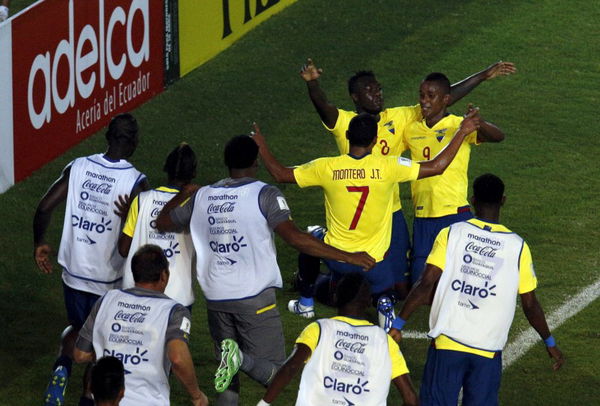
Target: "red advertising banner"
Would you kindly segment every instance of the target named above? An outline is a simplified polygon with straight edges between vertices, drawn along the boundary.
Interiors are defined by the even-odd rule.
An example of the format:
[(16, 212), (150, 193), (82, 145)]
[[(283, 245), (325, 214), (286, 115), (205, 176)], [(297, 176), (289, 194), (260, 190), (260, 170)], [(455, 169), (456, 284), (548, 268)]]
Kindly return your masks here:
[(14, 149), (15, 181), (20, 181), (32, 172), (104, 126), (116, 114), (130, 110), (164, 90), (164, 0), (88, 0), (82, 1), (46, 0), (38, 3), (12, 20)]

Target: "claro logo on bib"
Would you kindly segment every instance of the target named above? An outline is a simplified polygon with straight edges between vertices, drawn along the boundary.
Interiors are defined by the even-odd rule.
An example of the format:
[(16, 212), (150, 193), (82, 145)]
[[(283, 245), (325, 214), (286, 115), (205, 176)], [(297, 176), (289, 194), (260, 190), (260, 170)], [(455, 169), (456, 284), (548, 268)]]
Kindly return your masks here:
[[(135, 69), (150, 58), (150, 19), (149, 0), (134, 0), (129, 3), (129, 7), (110, 7), (106, 11), (105, 0), (96, 0), (98, 17), (97, 22), (85, 24), (80, 30), (75, 30), (77, 9), (74, 5), (74, 0), (70, 0), (68, 8), (68, 34), (59, 41), (54, 49), (49, 49), (36, 55), (31, 62), (27, 88), (27, 104), (30, 122), (35, 129), (39, 129), (51, 121), (53, 112), (61, 115), (75, 106), (78, 98), (88, 99), (97, 88), (104, 89), (109, 80), (118, 81), (123, 75), (128, 65)], [(130, 100), (149, 88), (150, 73), (140, 74), (138, 80), (133, 80), (129, 83), (122, 83), (106, 92), (106, 97), (99, 100), (83, 113), (81, 120), (78, 113), (78, 129), (102, 117)]]

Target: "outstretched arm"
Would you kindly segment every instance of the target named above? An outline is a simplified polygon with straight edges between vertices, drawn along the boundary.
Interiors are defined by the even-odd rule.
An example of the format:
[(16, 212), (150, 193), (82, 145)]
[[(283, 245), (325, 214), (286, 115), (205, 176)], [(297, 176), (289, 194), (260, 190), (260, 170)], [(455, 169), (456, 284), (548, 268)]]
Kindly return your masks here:
[(272, 403), (298, 372), (303, 368), (305, 363), (308, 359), (312, 352), (308, 346), (304, 344), (298, 343), (294, 349), (293, 353), (278, 371), (271, 382), (264, 397), (259, 405), (263, 405)]
[[(495, 125), (480, 118), (480, 126), (477, 132), (477, 139), (478, 143), (488, 142), (497, 143), (503, 141), (505, 137), (505, 135), (502, 130)], [(473, 104), (469, 103), (467, 108), (469, 113), (474, 109)]]
[(323, 70), (315, 66), (311, 58), (308, 58), (306, 64), (301, 67), (300, 75), (307, 85), (309, 96), (323, 123), (329, 128), (335, 127), (339, 113), (337, 108), (328, 101), (324, 92), (320, 87), (318, 80), (323, 71)]
[(156, 219), (156, 226), (159, 232), (179, 232), (181, 227), (173, 221), (170, 215), (171, 211), (191, 198), (194, 193), (201, 187), (196, 184), (187, 184), (181, 188), (180, 192), (165, 205)]
[(422, 305), (430, 304), (437, 284), (442, 274), (442, 269), (434, 265), (428, 263), (422, 275), (410, 291), (398, 316), (395, 320), (389, 333), (397, 342), (401, 337), (400, 331), (406, 321), (417, 308)]
[(33, 225), (34, 247), (34, 259), (39, 269), (45, 273), (52, 273), (52, 265), (50, 259), (51, 248), (45, 241), (45, 234), (50, 223), (52, 214), (55, 208), (66, 200), (68, 193), (68, 186), (71, 167), (67, 166), (63, 171), (61, 175), (50, 187), (39, 203), (34, 216)]
[(451, 99), (449, 105), (453, 104), (465, 96), (469, 93), (482, 82), (500, 76), (506, 76), (516, 72), (516, 66), (511, 62), (506, 62), (500, 61), (491, 65), (485, 69), (470, 76), (456, 83), (451, 86)]
[(267, 170), (278, 183), (297, 183), (295, 178), (293, 169), (283, 166), (272, 154), (269, 149), (265, 139), (260, 130), (259, 126), (255, 123), (253, 124), (254, 130), (252, 137), (259, 147), (259, 154)]
[(340, 250), (324, 243), (320, 240), (307, 233), (300, 231), (290, 219), (279, 224), (274, 230), (284, 241), (299, 251), (306, 254), (316, 257), (329, 259), (348, 263), (359, 266), (366, 270), (371, 269), (375, 264), (375, 260), (365, 252), (358, 252), (352, 253)]
[(397, 388), (401, 395), (405, 406), (418, 406), (419, 404), (418, 397), (413, 387), (409, 374), (408, 373), (399, 376), (393, 379), (393, 383)]
[(452, 140), (433, 160), (427, 161), (421, 163), (418, 178), (419, 179), (442, 174), (452, 161), (459, 149), (466, 136), (471, 133), (478, 130), (480, 126), (479, 108), (472, 108), (468, 112), (454, 136)]
[(545, 342), (547, 351), (549, 355), (554, 361), (552, 368), (557, 371), (564, 363), (564, 358), (562, 353), (556, 345), (548, 327), (542, 307), (537, 299), (534, 290), (520, 295), (523, 310), (529, 323), (538, 333)]

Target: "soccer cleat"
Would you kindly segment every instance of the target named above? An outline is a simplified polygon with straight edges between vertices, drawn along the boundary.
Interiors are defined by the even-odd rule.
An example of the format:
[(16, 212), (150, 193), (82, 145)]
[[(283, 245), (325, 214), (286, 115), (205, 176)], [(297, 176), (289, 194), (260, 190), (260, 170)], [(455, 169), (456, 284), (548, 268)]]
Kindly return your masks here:
[(288, 310), (293, 313), (305, 318), (313, 318), (315, 315), (314, 306), (305, 306), (300, 304), (299, 300), (291, 300), (288, 304)]
[(51, 379), (45, 392), (43, 399), (44, 405), (61, 406), (65, 404), (64, 400), (64, 396), (67, 384), (68, 378), (67, 369), (63, 366), (58, 366), (54, 371), (51, 377)]
[(226, 338), (221, 343), (221, 362), (215, 374), (214, 384), (217, 392), (224, 392), (230, 384), (233, 377), (237, 374), (242, 362), (242, 357), (237, 343), (232, 339)]
[(377, 310), (378, 316), (379, 326), (384, 329), (387, 334), (392, 327), (392, 323), (395, 318), (393, 303), (391, 299), (387, 296), (381, 296), (377, 302)]

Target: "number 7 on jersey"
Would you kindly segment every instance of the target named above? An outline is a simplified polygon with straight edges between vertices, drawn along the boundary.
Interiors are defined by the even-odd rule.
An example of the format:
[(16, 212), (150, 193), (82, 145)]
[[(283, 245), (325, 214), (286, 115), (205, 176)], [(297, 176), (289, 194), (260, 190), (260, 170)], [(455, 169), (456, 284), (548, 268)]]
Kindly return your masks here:
[(358, 223), (361, 216), (367, 199), (369, 194), (369, 186), (346, 186), (348, 192), (360, 192), (361, 194), (354, 216), (350, 225), (349, 230), (352, 230), (356, 229)]

